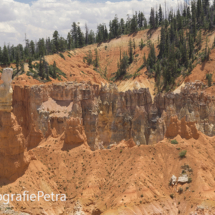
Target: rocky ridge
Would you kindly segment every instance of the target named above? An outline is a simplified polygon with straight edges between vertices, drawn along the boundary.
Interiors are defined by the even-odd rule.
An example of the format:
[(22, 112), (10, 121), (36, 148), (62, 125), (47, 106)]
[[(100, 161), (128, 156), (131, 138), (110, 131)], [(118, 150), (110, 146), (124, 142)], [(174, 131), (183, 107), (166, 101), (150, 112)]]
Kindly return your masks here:
[(42, 139), (47, 137), (54, 131), (55, 135), (62, 135), (66, 129), (68, 120), (72, 117), (77, 118), (83, 123), (88, 145), (94, 150), (100, 146), (107, 148), (110, 144), (118, 143), (123, 139), (127, 140), (133, 138), (136, 144), (153, 144), (163, 139), (166, 134), (166, 127), (171, 123), (170, 118), (175, 115), (180, 120), (185, 117), (186, 121), (196, 125), (197, 129), (209, 136), (213, 136), (215, 132), (214, 126), (215, 122), (215, 116), (214, 97), (211, 97), (200, 91), (203, 85), (201, 82), (187, 83), (180, 93), (176, 94), (172, 93), (162, 94), (158, 94), (153, 101), (149, 91), (147, 88), (136, 89), (132, 91), (119, 92), (115, 85), (104, 85), (99, 88), (99, 85), (89, 83), (85, 83), (66, 82), (48, 85), (23, 86), (17, 85), (14, 86), (13, 103), (14, 114), (17, 118), (19, 124), (23, 129), (23, 133), (28, 140), (35, 140), (29, 144), (33, 147), (37, 146)]

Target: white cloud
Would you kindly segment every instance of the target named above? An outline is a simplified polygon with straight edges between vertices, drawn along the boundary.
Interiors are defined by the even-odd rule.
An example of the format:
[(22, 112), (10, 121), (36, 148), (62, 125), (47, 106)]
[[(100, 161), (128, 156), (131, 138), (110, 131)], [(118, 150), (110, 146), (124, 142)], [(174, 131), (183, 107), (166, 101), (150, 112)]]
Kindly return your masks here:
[[(128, 13), (131, 15), (136, 11), (143, 11), (146, 17), (148, 18), (150, 12), (150, 8), (160, 4), (164, 7), (164, 0), (161, 1), (157, 0), (143, 0), (139, 1), (135, 0), (128, 1), (114, 2), (107, 1), (106, 3), (95, 3), (66, 0), (41, 0), (33, 1), (31, 5), (17, 2), (13, 0), (4, 0), (0, 2), (0, 35), (1, 47), (4, 43), (8, 44), (8, 43), (16, 45), (19, 43), (23, 43), (26, 32), (28, 39), (33, 40), (44, 37), (51, 37), (54, 30), (58, 30), (61, 35), (65, 37), (70, 30), (72, 22), (80, 22), (80, 25), (83, 29), (86, 22), (89, 28), (95, 31), (97, 24), (104, 23), (109, 24), (109, 20), (113, 19), (116, 13), (118, 17), (126, 19)], [(177, 6), (178, 2), (183, 0), (166, 0), (168, 8)]]

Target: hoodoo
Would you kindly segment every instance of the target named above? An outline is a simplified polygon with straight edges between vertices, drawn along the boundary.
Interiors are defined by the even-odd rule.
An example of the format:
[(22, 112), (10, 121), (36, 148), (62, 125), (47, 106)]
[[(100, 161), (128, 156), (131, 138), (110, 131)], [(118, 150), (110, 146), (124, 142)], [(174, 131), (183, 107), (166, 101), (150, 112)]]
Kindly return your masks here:
[(13, 70), (12, 68), (5, 68), (3, 71), (1, 78), (3, 80), (3, 84), (0, 85), (0, 111), (11, 112), (12, 110), (12, 99), (13, 91), (11, 86)]
[(13, 181), (23, 174), (29, 162), (26, 155), (25, 156), (26, 147), (24, 135), (23, 135), (21, 126), (17, 122), (15, 115), (12, 112), (12, 99), (13, 91), (11, 86), (13, 69), (7, 68), (3, 70), (2, 79), (4, 83), (0, 85), (0, 183), (6, 183), (9, 181)]

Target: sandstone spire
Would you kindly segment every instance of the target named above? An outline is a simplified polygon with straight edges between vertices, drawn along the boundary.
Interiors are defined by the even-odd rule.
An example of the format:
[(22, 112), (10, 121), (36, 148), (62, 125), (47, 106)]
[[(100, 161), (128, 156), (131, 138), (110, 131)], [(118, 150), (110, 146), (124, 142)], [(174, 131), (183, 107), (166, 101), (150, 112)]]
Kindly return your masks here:
[(3, 80), (3, 84), (0, 85), (0, 111), (9, 112), (13, 111), (12, 110), (12, 97), (13, 91), (11, 86), (13, 70), (12, 68), (6, 68), (2, 70), (4, 71), (3, 72), (1, 78)]

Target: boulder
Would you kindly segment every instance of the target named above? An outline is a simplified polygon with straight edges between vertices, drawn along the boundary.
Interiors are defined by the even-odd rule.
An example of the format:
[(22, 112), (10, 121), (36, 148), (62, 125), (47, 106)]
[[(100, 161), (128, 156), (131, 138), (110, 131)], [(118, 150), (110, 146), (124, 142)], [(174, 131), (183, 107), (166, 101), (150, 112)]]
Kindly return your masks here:
[(175, 184), (177, 181), (177, 177), (174, 175), (173, 174), (170, 180), (170, 184), (172, 185), (176, 185)]
[(189, 179), (187, 174), (184, 174), (178, 178), (178, 183), (187, 183)]

